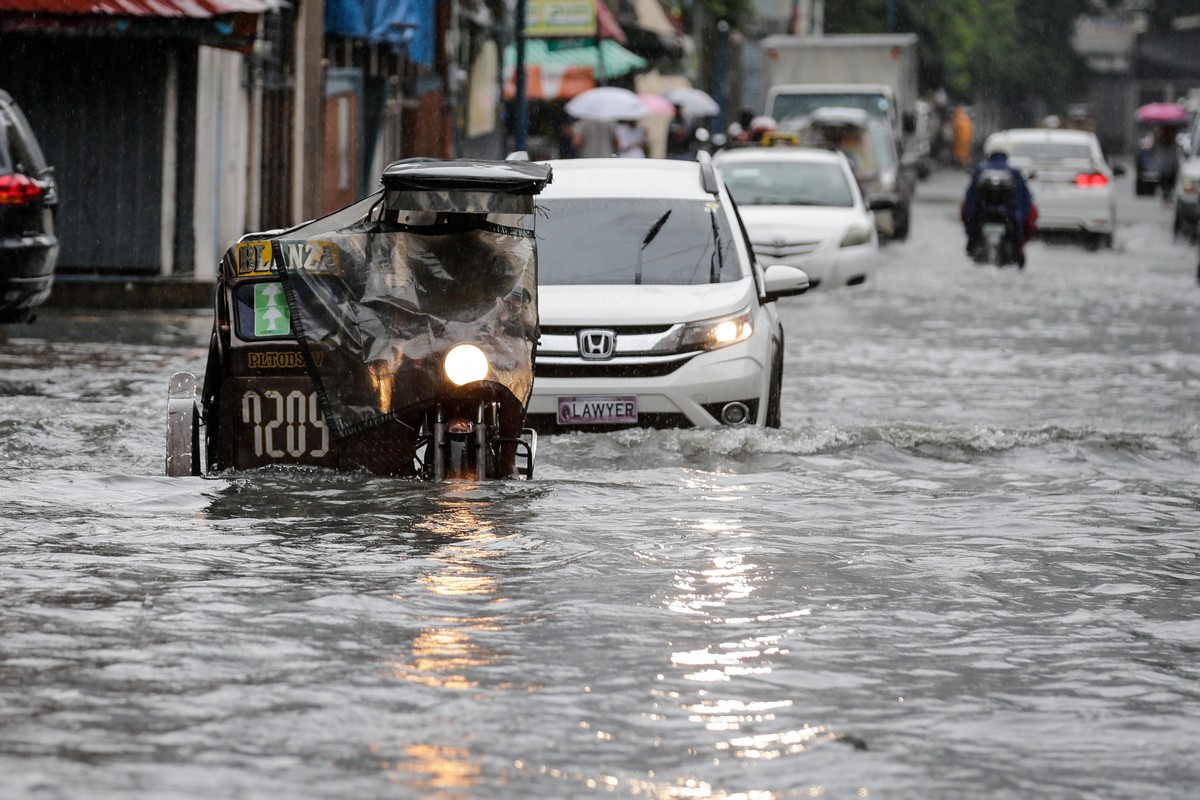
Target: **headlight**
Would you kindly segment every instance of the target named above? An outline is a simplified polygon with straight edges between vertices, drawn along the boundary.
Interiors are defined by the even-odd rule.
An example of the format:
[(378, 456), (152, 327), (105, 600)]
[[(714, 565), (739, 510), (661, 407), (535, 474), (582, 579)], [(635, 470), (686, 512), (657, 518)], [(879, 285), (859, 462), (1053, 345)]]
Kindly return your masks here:
[(862, 245), (870, 243), (872, 230), (866, 227), (856, 225), (847, 230), (838, 247), (848, 247)]
[(751, 312), (747, 310), (737, 315), (687, 324), (680, 332), (676, 352), (684, 352), (696, 350), (712, 350), (731, 345), (749, 339), (753, 332)]
[(487, 377), (489, 369), (488, 359), (482, 350), (473, 344), (460, 344), (455, 346), (446, 354), (443, 364), (445, 375), (454, 384), (460, 386), (473, 382), (482, 380)]

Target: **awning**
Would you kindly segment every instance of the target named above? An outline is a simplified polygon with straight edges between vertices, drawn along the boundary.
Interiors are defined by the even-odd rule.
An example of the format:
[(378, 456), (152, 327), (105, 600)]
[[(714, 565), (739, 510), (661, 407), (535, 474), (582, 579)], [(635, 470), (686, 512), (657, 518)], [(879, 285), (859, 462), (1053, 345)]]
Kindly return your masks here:
[(427, 66), (433, 65), (435, 30), (435, 0), (325, 0), (325, 27), (327, 33), (366, 41), (373, 44), (387, 44), (404, 48), (408, 60)]
[(83, 15), (184, 18), (201, 19), (234, 14), (258, 14), (277, 10), (286, 4), (281, 0), (0, 0), (0, 12), (10, 12), (66, 16)]
[[(529, 39), (526, 43), (525, 61), (526, 61), (527, 98), (537, 100), (567, 100), (582, 92), (597, 85), (596, 76), (599, 72), (605, 80), (618, 77), (646, 67), (646, 60), (630, 52), (614, 41), (601, 40), (599, 50), (594, 44), (556, 49), (552, 49), (547, 40)], [(505, 49), (505, 100), (515, 99), (515, 70), (516, 54), (514, 44)]]

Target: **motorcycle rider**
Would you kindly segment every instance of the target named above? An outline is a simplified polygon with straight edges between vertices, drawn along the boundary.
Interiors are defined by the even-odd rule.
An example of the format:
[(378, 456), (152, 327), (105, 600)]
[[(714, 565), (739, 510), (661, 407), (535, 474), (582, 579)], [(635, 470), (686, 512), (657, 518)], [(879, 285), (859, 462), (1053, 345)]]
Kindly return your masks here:
[(1024, 244), (1032, 235), (1037, 217), (1037, 210), (1024, 177), (1019, 170), (1009, 165), (1007, 152), (1002, 144), (996, 144), (990, 147), (986, 160), (975, 168), (960, 209), (960, 215), (968, 236), (967, 252), (973, 255), (982, 235), (980, 218), (981, 204), (979, 194), (980, 178), (986, 172), (994, 170), (1008, 173), (1011, 177), (1015, 190), (1012, 201), (1005, 205), (1016, 241), (1014, 248), (1017, 265), (1023, 268), (1025, 264)]

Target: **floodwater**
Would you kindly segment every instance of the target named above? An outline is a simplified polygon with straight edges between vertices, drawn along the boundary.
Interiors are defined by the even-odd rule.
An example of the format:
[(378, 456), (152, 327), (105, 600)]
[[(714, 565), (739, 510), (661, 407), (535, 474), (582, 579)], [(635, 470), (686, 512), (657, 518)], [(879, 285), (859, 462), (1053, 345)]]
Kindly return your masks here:
[(0, 353), (0, 796), (5, 798), (812, 798), (1193, 798), (1200, 787), (1200, 305), (1193, 248), (1170, 242), (1170, 213), (1119, 184), (1129, 214), (1112, 252), (1034, 243), (1025, 273), (972, 266), (962, 254), (953, 201), (962, 175), (940, 175), (922, 186), (910, 242), (890, 247), (875, 286), (783, 301), (788, 337), (783, 430), (641, 431), (542, 438), (536, 481), (446, 486), (305, 471), (178, 479), (162, 478), (167, 377), (178, 369), (203, 370), (209, 315), (45, 313), (37, 324), (13, 330)]

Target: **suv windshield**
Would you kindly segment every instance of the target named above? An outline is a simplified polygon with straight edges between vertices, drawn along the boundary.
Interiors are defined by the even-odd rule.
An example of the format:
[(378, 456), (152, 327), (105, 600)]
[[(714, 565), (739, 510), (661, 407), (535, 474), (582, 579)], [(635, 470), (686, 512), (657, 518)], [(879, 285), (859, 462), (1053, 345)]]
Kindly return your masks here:
[(734, 281), (742, 278), (732, 233), (722, 207), (715, 201), (654, 198), (540, 199), (537, 227), (539, 285), (629, 284), (690, 285)]
[(723, 163), (720, 168), (728, 189), (740, 206), (757, 205), (804, 205), (850, 207), (854, 204), (853, 195), (842, 167), (833, 163), (811, 163), (763, 160), (765, 161)]

